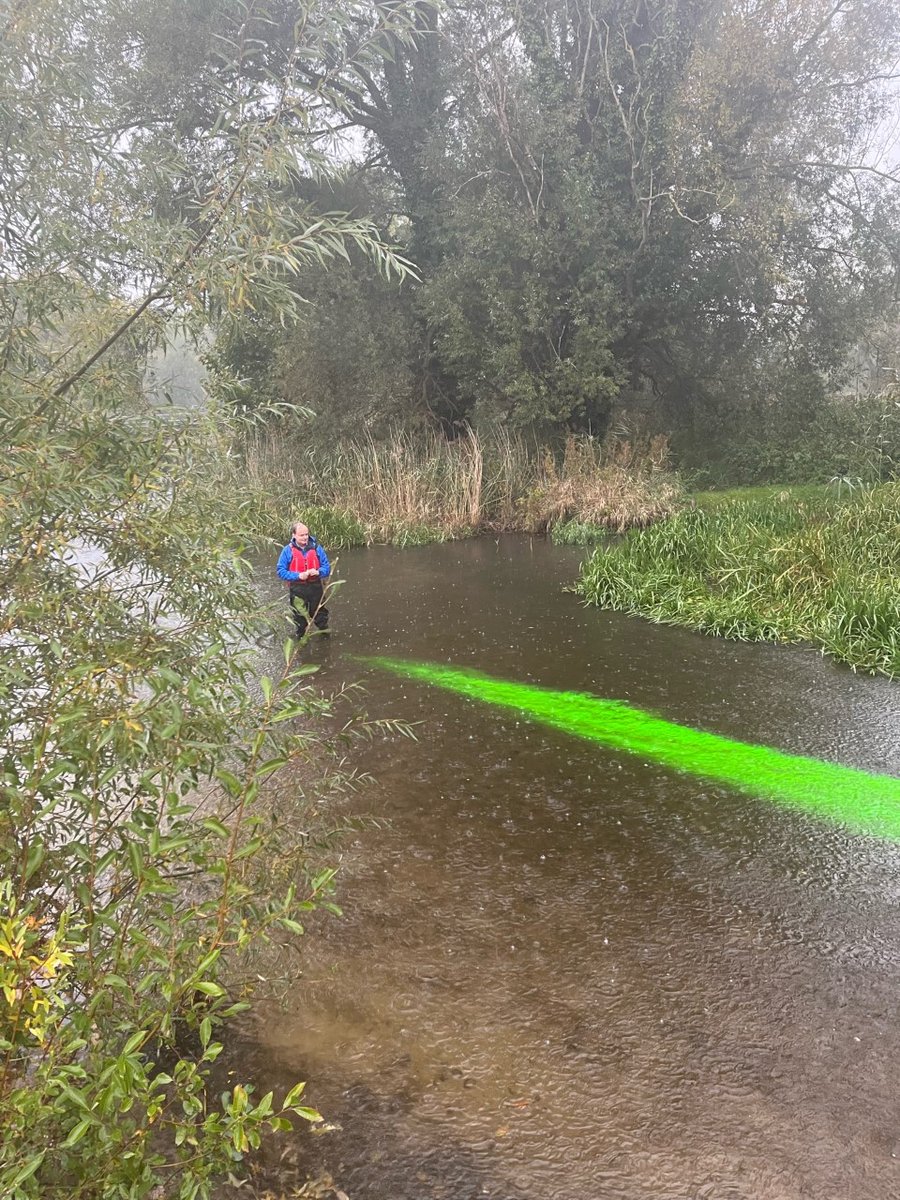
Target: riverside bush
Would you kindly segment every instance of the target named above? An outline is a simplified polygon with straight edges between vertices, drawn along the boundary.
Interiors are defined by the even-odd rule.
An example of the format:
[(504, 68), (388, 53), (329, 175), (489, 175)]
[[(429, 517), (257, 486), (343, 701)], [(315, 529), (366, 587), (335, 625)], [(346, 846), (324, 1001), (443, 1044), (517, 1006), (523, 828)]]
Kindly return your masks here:
[(750, 420), (739, 415), (729, 436), (718, 441), (711, 461), (709, 443), (703, 443), (686, 455), (687, 475), (694, 488), (740, 486), (768, 483), (786, 484), (825, 483), (834, 478), (846, 477), (869, 484), (895, 479), (900, 469), (900, 392), (896, 387), (858, 397), (837, 395), (821, 399), (812, 414), (800, 415), (781, 405)]
[(551, 529), (551, 540), (558, 545), (594, 545), (605, 540), (609, 535), (609, 531), (606, 527), (574, 519), (556, 523)]
[(300, 1100), (302, 1084), (277, 1099), (236, 1081), (220, 1097), (209, 1094), (210, 1075), (227, 1021), (246, 1006), (240, 959), (259, 940), (296, 938), (308, 913), (328, 900), (333, 871), (316, 867), (307, 843), (309, 813), (299, 798), (279, 804), (265, 792), (266, 781), (282, 768), (301, 769), (312, 792), (329, 787), (329, 747), (316, 732), (330, 705), (312, 691), (289, 643), (280, 676), (257, 680), (256, 637), (270, 627), (229, 533), (229, 493), (217, 478), (222, 434), (201, 418), (146, 412), (107, 385), (87, 404), (51, 396), (36, 410), (26, 402), (2, 423), (6, 467), (0, 482), (0, 635), (0, 787), (0, 1194), (13, 1198), (207, 1196), (214, 1179), (237, 1166), (267, 1131), (290, 1128), (290, 1117), (317, 1118)]
[[(392, 40), (407, 38), (415, 12), (403, 2), (366, 8), (367, 37), (347, 40), (358, 4), (299, 2), (270, 60), (261, 47), (280, 10), (270, 3), (149, 6), (114, 0), (35, 0), (4, 9), (0, 39), (0, 109), (4, 144), (0, 215), (0, 855), (0, 1196), (14, 1200), (200, 1200), (269, 1132), (318, 1115), (301, 1102), (302, 1083), (280, 1096), (258, 1096), (238, 1079), (215, 1095), (209, 1080), (226, 1024), (247, 1002), (246, 953), (266, 938), (295, 938), (310, 910), (326, 904), (332, 874), (310, 858), (307, 793), (339, 784), (320, 730), (331, 706), (313, 691), (290, 643), (280, 669), (257, 680), (257, 638), (270, 631), (239, 547), (246, 488), (231, 486), (236, 423), (144, 400), (141, 381), (148, 351), (174, 330), (199, 341), (243, 312), (275, 313), (286, 322), (301, 304), (291, 277), (357, 252), (400, 279), (409, 271), (369, 220), (277, 201), (300, 176), (330, 172), (314, 113), (336, 96), (325, 77), (333, 69), (374, 69)], [(294, 770), (291, 801), (281, 803), (265, 785), (281, 769)], [(298, 72), (320, 72), (312, 96)]]
[(329, 550), (339, 550), (366, 544), (366, 531), (360, 522), (350, 513), (318, 504), (304, 504), (302, 495), (297, 495), (291, 487), (279, 488), (275, 486), (265, 489), (248, 483), (239, 476), (232, 479), (231, 490), (235, 510), (236, 530), (245, 541), (258, 549), (280, 547), (291, 537), (291, 525), (297, 519), (306, 523), (316, 538)]
[(578, 590), (591, 603), (734, 639), (814, 643), (839, 661), (861, 670), (893, 676), (900, 674), (900, 603), (896, 583), (900, 570), (900, 485), (891, 483), (840, 500), (826, 495), (794, 502), (773, 497), (763, 500), (725, 502), (711, 510), (689, 509), (651, 528), (627, 534), (617, 546), (596, 550), (583, 564)]

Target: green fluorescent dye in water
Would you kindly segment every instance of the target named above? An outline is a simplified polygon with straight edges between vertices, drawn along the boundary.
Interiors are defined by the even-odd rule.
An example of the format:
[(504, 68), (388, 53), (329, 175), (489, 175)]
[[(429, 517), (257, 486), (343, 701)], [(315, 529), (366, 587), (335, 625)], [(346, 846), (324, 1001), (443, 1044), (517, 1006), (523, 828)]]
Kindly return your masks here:
[(588, 694), (559, 691), (492, 678), (476, 671), (381, 657), (367, 657), (363, 661), (396, 674), (443, 688), (477, 700), (514, 711), (533, 721), (618, 750), (650, 758), (669, 767), (730, 786), (746, 794), (833, 821), (869, 835), (900, 841), (900, 779), (790, 754), (679, 725), (620, 701), (599, 698)]

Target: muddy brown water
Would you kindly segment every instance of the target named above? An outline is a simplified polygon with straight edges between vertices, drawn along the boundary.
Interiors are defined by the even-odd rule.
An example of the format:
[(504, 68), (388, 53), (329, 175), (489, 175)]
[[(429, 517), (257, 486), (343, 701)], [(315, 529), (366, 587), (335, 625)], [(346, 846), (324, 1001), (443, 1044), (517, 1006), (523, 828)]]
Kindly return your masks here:
[[(338, 573), (347, 581), (333, 605), (334, 637), (310, 648), (325, 686), (362, 682), (369, 714), (419, 722), (417, 741), (394, 737), (355, 749), (351, 760), (376, 781), (342, 803), (347, 814), (370, 814), (384, 821), (344, 841), (338, 894), (345, 916), (321, 920), (301, 947), (305, 972), (280, 1004), (261, 1004), (236, 1051), (242, 1069), (263, 1091), (309, 1079), (308, 1097), (337, 1128), (285, 1147), (285, 1157), (331, 1173), (352, 1200), (801, 1200), (887, 1200), (900, 1195), (900, 846), (879, 842), (517, 719), (515, 715), (370, 669), (352, 657), (373, 652), (479, 668), (496, 676), (626, 700), (682, 723), (794, 752), (900, 775), (900, 688), (835, 667), (812, 650), (730, 643), (587, 608), (562, 589), (576, 574), (580, 553), (526, 538), (502, 537), (403, 551), (380, 548), (341, 554)], [(262, 589), (277, 598), (280, 585), (267, 574)]]

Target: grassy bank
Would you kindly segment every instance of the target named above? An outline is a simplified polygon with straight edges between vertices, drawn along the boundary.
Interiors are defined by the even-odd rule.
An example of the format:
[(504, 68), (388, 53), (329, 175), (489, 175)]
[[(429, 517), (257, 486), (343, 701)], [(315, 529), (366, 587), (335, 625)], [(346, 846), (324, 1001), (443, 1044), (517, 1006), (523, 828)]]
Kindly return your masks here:
[(336, 547), (372, 542), (413, 545), (468, 536), (484, 529), (545, 533), (571, 525), (602, 531), (644, 526), (671, 513), (682, 498), (679, 483), (666, 469), (666, 440), (613, 437), (602, 440), (570, 437), (558, 451), (500, 432), (484, 437), (469, 431), (451, 441), (438, 434), (398, 434), (385, 443), (366, 438), (327, 452), (306, 447), (298, 437), (262, 435), (246, 443), (234, 482), (244, 496), (244, 524), (249, 536), (269, 537), (296, 513), (305, 515), (323, 541)]
[(839, 661), (861, 670), (893, 676), (900, 674), (900, 485), (891, 483), (840, 500), (823, 492), (787, 500), (783, 493), (755, 499), (738, 499), (687, 509), (649, 529), (629, 533), (618, 546), (595, 551), (583, 565), (579, 591), (591, 603), (729, 638), (815, 644)]
[(769, 484), (749, 487), (738, 487), (720, 490), (692, 492), (690, 496), (690, 505), (707, 510), (714, 510), (737, 501), (746, 502), (777, 502), (781, 504), (814, 503), (821, 499), (834, 498), (840, 499), (842, 495), (849, 496), (853, 489), (844, 488), (839, 491), (837, 487), (821, 484), (782, 485)]

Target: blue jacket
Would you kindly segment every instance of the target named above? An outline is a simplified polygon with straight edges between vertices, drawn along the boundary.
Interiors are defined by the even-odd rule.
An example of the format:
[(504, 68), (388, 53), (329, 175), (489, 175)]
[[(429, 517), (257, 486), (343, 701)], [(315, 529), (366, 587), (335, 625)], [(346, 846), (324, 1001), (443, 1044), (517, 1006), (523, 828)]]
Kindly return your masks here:
[[(292, 559), (292, 549), (296, 544), (293, 539), (284, 547), (280, 555), (277, 566), (277, 575), (286, 582), (299, 581), (299, 572), (289, 570)], [(308, 541), (307, 549), (315, 549), (319, 562), (319, 579), (325, 579), (330, 575), (331, 567), (324, 549), (311, 534)]]

